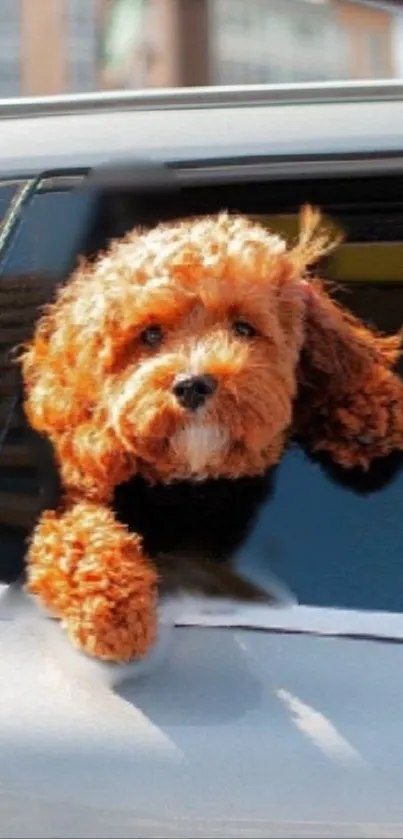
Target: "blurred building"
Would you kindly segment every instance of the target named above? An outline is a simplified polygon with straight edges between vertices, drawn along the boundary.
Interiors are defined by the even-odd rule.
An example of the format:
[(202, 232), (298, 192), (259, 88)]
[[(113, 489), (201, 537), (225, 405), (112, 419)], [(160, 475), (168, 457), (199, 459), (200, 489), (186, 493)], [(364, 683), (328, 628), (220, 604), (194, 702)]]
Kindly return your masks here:
[(0, 96), (29, 96), (93, 90), (99, 87), (99, 36), (105, 0), (0, 0)]
[(263, 83), (324, 81), (330, 80), (387, 78), (395, 76), (395, 63), (393, 31), (402, 17), (402, 10), (398, 3), (393, 4), (339, 0), (218, 0), (211, 2), (211, 75), (215, 82), (226, 84), (245, 82)]
[[(375, 2), (371, 0), (109, 0), (110, 15), (107, 25), (106, 39), (109, 46), (109, 60), (104, 67), (104, 81), (107, 86), (137, 87), (216, 84), (300, 82), (393, 77), (403, 75), (403, 10), (401, 2)], [(118, 37), (119, 30), (126, 32), (126, 38)]]
[(265, 83), (304, 82), (315, 80), (344, 79), (347, 75), (345, 45), (342, 28), (337, 23), (333, 5), (328, 3), (314, 3), (303, 0), (253, 0), (215, 0), (211, 6), (212, 76), (221, 84), (246, 83)]
[(0, 96), (40, 95), (120, 88), (138, 88), (214, 84), (303, 82), (331, 80), (403, 77), (403, 2), (364, 0), (0, 0)]

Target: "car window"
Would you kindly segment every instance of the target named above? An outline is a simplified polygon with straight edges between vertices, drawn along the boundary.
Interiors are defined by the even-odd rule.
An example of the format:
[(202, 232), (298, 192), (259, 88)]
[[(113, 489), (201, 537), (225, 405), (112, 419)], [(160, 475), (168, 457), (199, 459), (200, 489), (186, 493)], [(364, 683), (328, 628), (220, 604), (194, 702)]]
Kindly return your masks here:
[[(311, 456), (293, 444), (276, 470), (261, 480), (237, 482), (236, 490), (221, 483), (184, 492), (156, 488), (155, 495), (139, 481), (130, 505), (136, 509), (135, 521), (151, 554), (189, 550), (216, 560), (229, 559), (235, 568), (251, 580), (266, 585), (272, 573), (282, 580), (303, 604), (403, 611), (403, 565), (401, 561), (403, 476), (400, 454), (379, 462), (365, 475), (345, 472)], [(350, 186), (350, 193), (341, 182), (271, 185), (188, 189), (166, 197), (153, 195), (139, 202), (129, 195), (107, 197), (90, 220), (89, 207), (80, 191), (51, 192), (36, 196), (29, 206), (1, 263), (3, 275), (0, 282), (18, 281), (27, 296), (47, 277), (47, 295), (60, 282), (79, 252), (91, 253), (135, 223), (152, 224), (161, 219), (216, 211), (225, 207), (259, 217), (261, 222), (291, 238), (295, 232), (297, 204), (315, 196), (323, 206), (327, 220), (345, 232), (345, 243), (337, 254), (322, 265), (323, 274), (337, 284), (337, 293), (345, 305), (386, 332), (397, 330), (403, 322), (403, 264), (399, 237), (403, 205), (398, 202), (399, 186), (395, 179)], [(21, 455), (19, 470), (0, 463), (0, 494), (12, 490), (25, 496), (31, 475)], [(16, 552), (23, 557), (23, 540), (6, 528), (7, 512), (3, 508), (2, 565), (12, 564)], [(125, 502), (120, 498), (121, 515), (125, 516)], [(356, 194), (366, 197), (357, 203)], [(18, 439), (19, 430), (10, 431)]]

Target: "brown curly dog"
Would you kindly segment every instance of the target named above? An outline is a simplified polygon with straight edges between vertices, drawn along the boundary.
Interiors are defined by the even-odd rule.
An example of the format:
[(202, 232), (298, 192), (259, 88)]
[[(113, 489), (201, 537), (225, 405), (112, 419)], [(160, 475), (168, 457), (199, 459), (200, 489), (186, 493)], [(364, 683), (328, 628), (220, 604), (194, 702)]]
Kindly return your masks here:
[(157, 226), (148, 232), (133, 230), (90, 264), (82, 264), (38, 322), (34, 339), (23, 352), (22, 365), (26, 391), (25, 409), (32, 427), (49, 438), (54, 447), (65, 495), (59, 510), (44, 512), (33, 534), (28, 555), (28, 589), (62, 622), (71, 640), (89, 654), (119, 662), (146, 654), (156, 636), (157, 572), (142, 550), (141, 534), (133, 534), (115, 518), (110, 505), (115, 487), (137, 474), (152, 482), (259, 475), (279, 460), (291, 433), (302, 435), (314, 450), (326, 450), (339, 465), (368, 467), (370, 461), (403, 446), (403, 385), (392, 369), (400, 353), (400, 338), (379, 336), (337, 305), (328, 295), (320, 281), (309, 277), (306, 270), (333, 246), (319, 226), (320, 214), (309, 208), (302, 209), (300, 240), (292, 247), (248, 219), (225, 214)]

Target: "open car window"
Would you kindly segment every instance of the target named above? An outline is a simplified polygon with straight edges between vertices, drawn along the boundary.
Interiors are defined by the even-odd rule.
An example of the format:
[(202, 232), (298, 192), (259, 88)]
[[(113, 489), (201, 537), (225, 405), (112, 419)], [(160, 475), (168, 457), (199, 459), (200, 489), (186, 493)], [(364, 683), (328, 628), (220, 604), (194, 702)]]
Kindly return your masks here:
[[(403, 468), (400, 454), (376, 463), (366, 475), (342, 471), (292, 444), (277, 468), (262, 480), (246, 481), (182, 492), (157, 488), (156, 495), (138, 481), (131, 504), (136, 511), (133, 523), (144, 536), (146, 549), (152, 555), (193, 553), (206, 562), (228, 563), (247, 580), (270, 590), (274, 575), (297, 602), (309, 607), (328, 607), (364, 611), (403, 612), (402, 522)], [(345, 242), (321, 267), (321, 273), (335, 285), (335, 294), (357, 314), (388, 333), (401, 328), (403, 321), (403, 246), (400, 240), (403, 205), (399, 199), (402, 184), (392, 178), (359, 184), (351, 182), (274, 184), (223, 188), (197, 187), (137, 201), (128, 194), (111, 196), (94, 215), (88, 233), (81, 235), (86, 216), (85, 197), (67, 190), (43, 191), (28, 207), (2, 264), (3, 284), (21, 283), (24, 290), (39, 276), (58, 283), (71, 261), (71, 249), (91, 254), (135, 224), (154, 224), (161, 218), (203, 214), (225, 208), (257, 217), (262, 223), (292, 239), (296, 231), (298, 206), (306, 199), (323, 207), (327, 220), (345, 233)], [(27, 530), (18, 530), (18, 515), (14, 515), (12, 528), (8, 527), (9, 508), (5, 507), (1, 534), (3, 578), (11, 579), (13, 565), (21, 565)], [(0, 493), (12, 492), (14, 508), (20, 510), (19, 493), (27, 493), (27, 460), (16, 454), (16, 464), (6, 463), (4, 449), (0, 475)], [(13, 430), (8, 446), (20, 440), (18, 428)]]

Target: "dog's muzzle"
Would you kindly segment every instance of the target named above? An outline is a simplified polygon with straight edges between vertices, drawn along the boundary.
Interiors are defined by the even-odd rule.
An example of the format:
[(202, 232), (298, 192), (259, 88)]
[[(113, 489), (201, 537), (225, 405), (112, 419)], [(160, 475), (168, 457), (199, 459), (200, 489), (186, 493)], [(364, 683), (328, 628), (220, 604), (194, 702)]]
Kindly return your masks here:
[(204, 374), (206, 375), (184, 376), (180, 376), (175, 379), (173, 386), (173, 392), (180, 405), (186, 409), (191, 411), (195, 411), (203, 405), (215, 392), (218, 386), (217, 380), (212, 375)]

